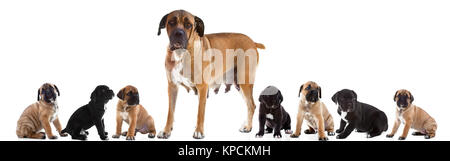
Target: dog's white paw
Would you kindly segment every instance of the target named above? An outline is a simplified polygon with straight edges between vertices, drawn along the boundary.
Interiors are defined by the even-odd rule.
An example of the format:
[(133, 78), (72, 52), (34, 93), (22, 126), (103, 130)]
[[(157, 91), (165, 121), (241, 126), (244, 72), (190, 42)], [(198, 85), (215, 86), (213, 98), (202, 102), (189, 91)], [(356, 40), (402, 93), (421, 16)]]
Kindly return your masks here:
[(193, 137), (195, 139), (203, 139), (204, 137), (203, 133), (201, 132), (196, 132), (198, 131), (194, 132)]
[(170, 137), (170, 133), (167, 133), (163, 131), (161, 131), (159, 132), (157, 137), (160, 139), (168, 139)]

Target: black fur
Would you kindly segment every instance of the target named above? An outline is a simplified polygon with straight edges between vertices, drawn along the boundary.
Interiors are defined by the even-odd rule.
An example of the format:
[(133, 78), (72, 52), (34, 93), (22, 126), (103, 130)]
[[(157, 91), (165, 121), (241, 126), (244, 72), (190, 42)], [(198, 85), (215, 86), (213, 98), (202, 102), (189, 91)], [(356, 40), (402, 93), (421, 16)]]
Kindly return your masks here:
[[(289, 114), (286, 112), (281, 104), (283, 100), (283, 97), (280, 91), (276, 87), (272, 86), (268, 86), (261, 94), (259, 97), (260, 104), (259, 117), (259, 131), (256, 135), (257, 137), (261, 137), (264, 135), (265, 131), (264, 127), (267, 126), (266, 133), (270, 133), (274, 130), (274, 137), (282, 137), (280, 131), (281, 130), (291, 131), (291, 120)], [(267, 114), (273, 115), (273, 119), (267, 117), (266, 118)]]
[(199, 17), (195, 16), (195, 30), (201, 38), (202, 37), (204, 36), (204, 29), (205, 29), (203, 21)]
[(337, 139), (343, 139), (349, 136), (355, 129), (359, 132), (367, 132), (369, 138), (377, 136), (388, 129), (388, 122), (387, 117), (384, 112), (378, 109), (373, 106), (363, 103), (357, 101), (357, 96), (355, 92), (347, 89), (342, 89), (344, 90), (339, 91), (333, 95), (332, 100), (334, 103), (338, 104), (338, 114), (342, 116), (343, 112), (347, 112), (345, 120), (341, 118), (340, 127), (335, 133), (341, 133), (337, 137)]
[(166, 16), (163, 16), (159, 24), (158, 31), (158, 35), (157, 33), (158, 37), (161, 33), (161, 29), (164, 29), (166, 25), (168, 14), (164, 15)]
[[(102, 140), (108, 140), (107, 132), (105, 132), (105, 127), (104, 123), (103, 116), (105, 112), (105, 105), (108, 101), (112, 99), (115, 93), (108, 87), (104, 85), (98, 85), (95, 89), (91, 94), (91, 100), (88, 104), (81, 107), (72, 114), (65, 129), (60, 132), (63, 133), (69, 133), (72, 137), (72, 139), (85, 140), (87, 139), (87, 130), (95, 125), (97, 129), (99, 135)], [(80, 133), (84, 131), (84, 134)]]

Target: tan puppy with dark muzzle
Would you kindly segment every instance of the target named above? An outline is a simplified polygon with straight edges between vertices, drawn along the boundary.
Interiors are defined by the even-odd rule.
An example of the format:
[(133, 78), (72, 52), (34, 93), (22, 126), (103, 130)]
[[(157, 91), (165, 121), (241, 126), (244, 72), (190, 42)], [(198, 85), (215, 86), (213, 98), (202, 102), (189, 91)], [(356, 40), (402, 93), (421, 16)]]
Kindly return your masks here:
[[(158, 138), (162, 138), (167, 139), (170, 135), (173, 127), (175, 107), (179, 86), (185, 87), (188, 91), (193, 90), (198, 96), (199, 101), (196, 127), (193, 136), (196, 140), (204, 138), (204, 124), (205, 106), (208, 95), (209, 88), (213, 88), (217, 94), (220, 84), (215, 81), (224, 79), (223, 75), (233, 75), (228, 73), (234, 73), (234, 81), (227, 78), (227, 86), (226, 93), (229, 89), (230, 84), (235, 84), (237, 90), (239, 90), (244, 98), (247, 105), (247, 120), (240, 130), (242, 132), (250, 132), (252, 128), (252, 120), (255, 108), (253, 96), (253, 82), (259, 57), (258, 49), (265, 49), (264, 45), (255, 42), (245, 35), (237, 33), (226, 33), (204, 34), (205, 27), (202, 19), (184, 10), (177, 10), (165, 15), (161, 20), (158, 31), (158, 36), (165, 27), (171, 44), (167, 48), (167, 53), (165, 63), (168, 85), (169, 107), (167, 121), (164, 130), (158, 134)], [(246, 56), (242, 59), (234, 57), (235, 53), (241, 51), (246, 53), (249, 52), (251, 56)], [(211, 74), (202, 73), (202, 71), (208, 71), (212, 65), (215, 65)], [(190, 75), (180, 70), (190, 68)], [(229, 65), (232, 61), (235, 65)], [(245, 60), (243, 62), (238, 60)]]
[[(50, 123), (53, 123), (58, 133), (64, 137), (68, 135), (60, 133), (62, 129), (58, 117), (58, 109), (57, 98), (60, 94), (58, 89), (55, 85), (48, 83), (44, 83), (38, 90), (37, 102), (27, 107), (22, 114), (19, 119), (17, 123), (16, 133), (19, 138), (45, 139), (45, 135), (46, 133), (49, 139), (57, 139), (57, 136), (53, 135)], [(44, 129), (45, 133), (38, 131)]]
[(437, 124), (435, 120), (426, 112), (421, 108), (413, 104), (414, 98), (408, 90), (403, 89), (397, 91), (394, 97), (394, 101), (395, 101), (397, 105), (396, 116), (396, 120), (393, 128), (391, 133), (387, 135), (388, 139), (394, 136), (398, 129), (400, 124), (401, 123), (405, 124), (404, 129), (402, 134), (399, 138), (400, 141), (406, 139), (408, 133), (410, 128), (418, 130), (411, 135), (424, 135), (426, 140), (435, 137), (436, 130), (437, 128)]
[[(138, 90), (134, 86), (128, 85), (120, 90), (117, 96), (119, 99), (117, 106), (117, 112), (116, 119), (117, 123), (116, 132), (111, 138), (119, 138), (121, 135), (126, 136), (126, 140), (135, 140), (135, 136), (137, 132), (144, 134), (150, 133), (148, 135), (149, 138), (154, 138), (156, 133), (154, 122), (153, 118), (149, 115), (143, 106), (139, 104), (139, 95)], [(128, 132), (121, 132), (122, 128), (122, 122), (124, 121), (129, 124)]]
[(320, 101), (321, 95), (321, 87), (314, 82), (309, 81), (302, 85), (299, 92), (299, 97), (301, 97), (297, 119), (296, 131), (290, 136), (294, 138), (299, 137), (301, 131), (301, 127), (304, 119), (306, 120), (308, 125), (309, 129), (305, 130), (305, 134), (314, 134), (319, 132), (319, 140), (329, 140), (325, 135), (326, 130), (329, 136), (335, 136), (334, 129), (334, 124), (333, 119), (326, 107), (324, 103)]

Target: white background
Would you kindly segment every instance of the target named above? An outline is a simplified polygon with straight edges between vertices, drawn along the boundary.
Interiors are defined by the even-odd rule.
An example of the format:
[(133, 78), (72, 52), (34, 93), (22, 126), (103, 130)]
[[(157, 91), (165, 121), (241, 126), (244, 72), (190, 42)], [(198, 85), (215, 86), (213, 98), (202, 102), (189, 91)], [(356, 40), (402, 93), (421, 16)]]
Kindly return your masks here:
[[(450, 44), (450, 1), (444, 1), (388, 0), (368, 1), (245, 1), (241, 0), (213, 1), (90, 1), (22, 1), (0, 1), (0, 55), (1, 85), (0, 140), (18, 140), (15, 133), (16, 122), (24, 109), (36, 101), (36, 90), (45, 82), (55, 83), (62, 93), (59, 99), (61, 123), (65, 126), (70, 115), (79, 107), (87, 103), (91, 92), (98, 84), (106, 84), (116, 92), (129, 83), (139, 89), (142, 104), (155, 120), (157, 132), (162, 130), (166, 122), (168, 106), (167, 85), (164, 64), (168, 39), (164, 29), (161, 36), (157, 36), (158, 24), (163, 16), (173, 10), (184, 9), (203, 19), (206, 33), (227, 32), (237, 32), (246, 34), (256, 42), (263, 43), (267, 49), (260, 51), (260, 63), (257, 69), (254, 96), (259, 110), (258, 94), (269, 84), (280, 88), (284, 97), (283, 105), (293, 119), (291, 126), (295, 127), (299, 99), (297, 95), (300, 85), (310, 79), (322, 86), (323, 99), (334, 119), (336, 130), (339, 124), (337, 109), (330, 98), (338, 90), (348, 88), (357, 91), (359, 101), (371, 104), (384, 111), (389, 119), (389, 132), (392, 127), (396, 108), (393, 98), (395, 91), (402, 88), (410, 90), (415, 98), (415, 102), (437, 120), (438, 126), (436, 140), (450, 140), (448, 96), (450, 77), (448, 77)], [(240, 94), (233, 88), (229, 94), (223, 94), (224, 85), (218, 96), (211, 93), (206, 106), (205, 129), (205, 140), (275, 140), (268, 134), (262, 139), (254, 138), (258, 129), (257, 111), (254, 116), (252, 133), (242, 134), (238, 130), (246, 118), (246, 107)], [(180, 88), (175, 115), (174, 129), (169, 140), (192, 140), (197, 114), (197, 97)], [(115, 130), (115, 106), (117, 102), (117, 96), (107, 106), (107, 111), (104, 117), (107, 131), (112, 135)], [(396, 140), (404, 126), (400, 126), (399, 133), (392, 139), (385, 138), (386, 132), (377, 138), (366, 139), (364, 134), (352, 133), (347, 140)], [(317, 135), (302, 134), (299, 139), (291, 139), (285, 134), (281, 140), (317, 141)], [(89, 140), (99, 140), (95, 127), (90, 130)], [(146, 135), (138, 134), (137, 140), (161, 141), (159, 139), (148, 139)], [(421, 137), (408, 136), (407, 140), (425, 140)], [(58, 140), (72, 140), (68, 137)], [(124, 124), (123, 129), (127, 129), (128, 125)]]

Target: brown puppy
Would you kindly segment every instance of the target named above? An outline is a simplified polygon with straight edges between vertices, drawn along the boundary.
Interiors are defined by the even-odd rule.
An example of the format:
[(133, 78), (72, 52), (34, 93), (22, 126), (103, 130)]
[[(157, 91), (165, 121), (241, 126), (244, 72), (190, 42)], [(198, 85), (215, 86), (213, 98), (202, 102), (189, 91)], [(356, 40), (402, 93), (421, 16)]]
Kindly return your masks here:
[(386, 136), (390, 138), (394, 136), (397, 131), (400, 124), (401, 123), (405, 124), (405, 126), (402, 134), (399, 138), (400, 141), (406, 139), (408, 133), (410, 128), (417, 130), (417, 132), (415, 132), (411, 135), (425, 135), (425, 139), (434, 138), (437, 127), (437, 122), (426, 112), (421, 108), (413, 104), (414, 98), (408, 90), (403, 89), (397, 91), (394, 97), (394, 100), (397, 104), (396, 116), (396, 120), (393, 128), (391, 133)]
[[(167, 49), (167, 53), (165, 63), (168, 86), (169, 105), (167, 121), (164, 130), (158, 134), (158, 138), (163, 138), (167, 139), (170, 135), (173, 127), (174, 115), (175, 106), (178, 92), (178, 87), (182, 86), (188, 90), (188, 92), (192, 89), (198, 96), (199, 102), (196, 128), (193, 136), (196, 140), (204, 137), (204, 120), (206, 99), (208, 95), (209, 88), (214, 88), (216, 93), (221, 83), (214, 82), (223, 79), (227, 72), (234, 73), (234, 79), (227, 79), (226, 86), (226, 93), (229, 89), (231, 84), (235, 84), (243, 96), (247, 105), (248, 114), (246, 122), (240, 130), (242, 132), (250, 132), (252, 128), (252, 120), (255, 108), (256, 107), (253, 98), (253, 82), (259, 55), (256, 48), (265, 49), (264, 45), (254, 42), (247, 36), (243, 34), (233, 33), (204, 34), (205, 27), (203, 21), (198, 17), (184, 10), (176, 10), (164, 16), (160, 22), (158, 33), (159, 36), (162, 29), (166, 28), (170, 43)], [(251, 57), (244, 57), (244, 63), (229, 54), (236, 54), (228, 50), (248, 52), (247, 51), (253, 52)], [(213, 70), (214, 76), (196, 71), (207, 71), (212, 64), (216, 64)], [(205, 51), (213, 51), (213, 57), (209, 57)], [(180, 70), (189, 68), (192, 74)], [(216, 61), (222, 60), (221, 65), (217, 65)], [(234, 65), (226, 65), (234, 61)], [(216, 54), (220, 52), (222, 55)], [(245, 63), (252, 61), (252, 63)]]
[(297, 122), (296, 131), (290, 136), (295, 138), (299, 136), (303, 120), (304, 118), (307, 122), (309, 129), (305, 130), (305, 134), (314, 134), (319, 132), (319, 140), (329, 140), (326, 136), (324, 131), (327, 131), (329, 136), (335, 135), (334, 130), (334, 124), (333, 119), (326, 107), (324, 103), (320, 101), (321, 95), (321, 87), (314, 82), (308, 81), (300, 87), (299, 96), (301, 98), (297, 118)]
[[(117, 106), (117, 112), (116, 119), (117, 123), (116, 132), (111, 138), (119, 138), (121, 135), (126, 136), (126, 140), (134, 140), (137, 132), (144, 134), (150, 133), (148, 135), (149, 138), (154, 138), (156, 133), (154, 122), (153, 118), (149, 115), (142, 105), (139, 104), (139, 95), (138, 90), (134, 86), (128, 85), (120, 90), (117, 96), (119, 99)], [(130, 125), (127, 132), (121, 133), (122, 127), (122, 122), (124, 121)]]
[[(54, 122), (53, 123), (61, 137), (67, 136), (67, 134), (61, 134), (61, 125), (58, 118), (58, 106), (56, 98), (60, 95), (58, 88), (54, 85), (49, 83), (44, 83), (38, 90), (37, 102), (27, 107), (22, 114), (19, 119), (17, 123), (16, 133), (19, 138), (24, 138), (45, 139), (45, 135), (46, 132), (49, 139), (57, 139), (57, 136), (53, 135), (50, 123)], [(44, 133), (39, 131), (43, 129), (46, 131)]]

